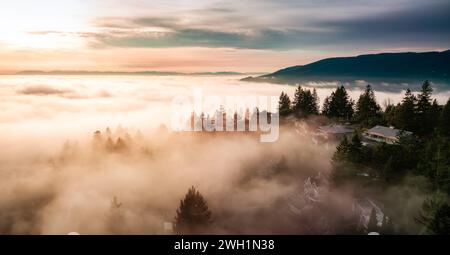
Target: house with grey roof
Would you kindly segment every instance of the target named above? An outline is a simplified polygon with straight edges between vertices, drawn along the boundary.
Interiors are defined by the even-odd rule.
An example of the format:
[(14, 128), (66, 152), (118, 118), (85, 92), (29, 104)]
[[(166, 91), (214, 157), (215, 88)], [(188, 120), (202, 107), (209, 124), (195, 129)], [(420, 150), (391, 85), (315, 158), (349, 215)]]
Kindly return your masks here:
[(327, 138), (336, 138), (341, 139), (342, 137), (350, 135), (354, 133), (354, 129), (350, 126), (349, 125), (335, 124), (329, 124), (331, 125), (326, 125), (318, 127), (318, 133), (323, 136)]
[(398, 129), (396, 129), (393, 127), (387, 127), (378, 125), (368, 130), (364, 133), (364, 138), (365, 138), (372, 141), (379, 142), (383, 142), (389, 144), (393, 144), (397, 142), (401, 136), (410, 136), (414, 133), (411, 132)]

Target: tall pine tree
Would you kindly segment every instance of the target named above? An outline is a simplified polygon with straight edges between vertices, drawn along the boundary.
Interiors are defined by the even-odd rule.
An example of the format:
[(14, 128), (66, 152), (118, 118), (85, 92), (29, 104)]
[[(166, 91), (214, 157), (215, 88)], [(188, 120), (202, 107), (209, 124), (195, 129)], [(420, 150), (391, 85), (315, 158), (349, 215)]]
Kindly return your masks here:
[(428, 80), (423, 83), (421, 90), (421, 93), (418, 95), (417, 100), (416, 117), (417, 125), (416, 129), (417, 133), (421, 135), (425, 135), (433, 132), (436, 124), (436, 113), (433, 113), (431, 95), (433, 90), (429, 81)]
[(354, 103), (350, 98), (344, 86), (340, 86), (333, 92), (330, 97), (326, 98), (324, 103), (323, 110), (323, 114), (331, 118), (336, 118), (341, 119), (347, 121), (351, 119), (353, 115), (353, 107)]
[(304, 89), (300, 86), (297, 88), (294, 96), (293, 107), (292, 107), (297, 116), (302, 117), (306, 117), (312, 114), (318, 114), (318, 100), (317, 93), (314, 89), (312, 93), (310, 89)]
[(211, 222), (211, 212), (209, 209), (206, 201), (200, 193), (192, 186), (187, 193), (184, 199), (180, 201), (180, 205), (176, 212), (175, 223), (175, 232), (178, 234), (204, 234)]
[(449, 98), (440, 115), (439, 125), (439, 129), (440, 133), (441, 134), (445, 136), (450, 136), (450, 98)]
[(409, 88), (406, 91), (405, 95), (401, 103), (397, 108), (397, 112), (396, 117), (394, 121), (394, 125), (398, 128), (405, 130), (416, 132), (416, 115), (415, 110), (416, 102), (416, 98)]
[(365, 126), (372, 126), (376, 124), (380, 121), (381, 115), (381, 108), (376, 101), (375, 95), (371, 85), (367, 85), (365, 92), (360, 96), (356, 106), (355, 120)]
[(282, 92), (279, 98), (279, 108), (278, 106), (280, 116), (286, 116), (290, 114), (292, 112), (291, 107), (291, 102), (289, 97), (286, 93)]

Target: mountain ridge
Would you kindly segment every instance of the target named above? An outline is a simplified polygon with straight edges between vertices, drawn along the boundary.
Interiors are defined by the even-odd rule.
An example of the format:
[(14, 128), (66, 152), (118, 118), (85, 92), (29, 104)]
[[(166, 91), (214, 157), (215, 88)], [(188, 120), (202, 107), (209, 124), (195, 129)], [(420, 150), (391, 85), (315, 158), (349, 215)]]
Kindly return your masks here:
[(338, 78), (351, 79), (362, 79), (366, 78), (379, 79), (385, 78), (422, 80), (425, 79), (450, 80), (450, 50), (444, 51), (416, 52), (365, 54), (351, 57), (335, 57), (323, 59), (304, 65), (299, 65), (287, 67), (265, 75), (254, 77), (247, 77), (241, 80), (248, 81), (259, 81), (281, 83), (283, 82), (288, 83), (311, 79), (317, 80), (340, 79)]

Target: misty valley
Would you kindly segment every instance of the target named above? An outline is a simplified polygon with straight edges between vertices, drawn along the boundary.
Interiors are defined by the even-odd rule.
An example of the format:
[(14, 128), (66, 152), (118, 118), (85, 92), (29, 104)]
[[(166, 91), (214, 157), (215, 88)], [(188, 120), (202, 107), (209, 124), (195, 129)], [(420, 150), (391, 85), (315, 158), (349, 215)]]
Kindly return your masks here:
[[(121, 76), (18, 75), (3, 77), (0, 81), (0, 195), (0, 234), (65, 234), (73, 232), (85, 234), (403, 234), (448, 233), (449, 209), (447, 204), (450, 173), (450, 118), (449, 91), (426, 81), (414, 90), (385, 91), (374, 89), (366, 83), (345, 84), (333, 83), (285, 85), (241, 81), (235, 76), (180, 77), (170, 76)], [(243, 109), (231, 117), (235, 124), (241, 120), (247, 127), (241, 132), (173, 132), (170, 127), (170, 100), (177, 94), (191, 94), (193, 88), (201, 88), (205, 94), (222, 95), (261, 95), (279, 97), (276, 114), (279, 119), (279, 136), (276, 142), (260, 143), (259, 136), (249, 130), (247, 117), (255, 113), (254, 109)], [(197, 113), (205, 118), (219, 109), (206, 109)], [(180, 243), (179, 248), (190, 247), (191, 243)]]

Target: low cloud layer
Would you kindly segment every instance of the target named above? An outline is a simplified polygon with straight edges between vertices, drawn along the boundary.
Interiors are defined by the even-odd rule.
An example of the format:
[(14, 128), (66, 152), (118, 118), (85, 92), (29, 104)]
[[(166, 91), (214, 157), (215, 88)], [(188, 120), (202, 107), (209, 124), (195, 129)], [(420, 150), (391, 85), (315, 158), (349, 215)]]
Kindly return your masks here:
[[(350, 189), (339, 191), (329, 186), (327, 179), (330, 169), (330, 161), (336, 145), (333, 141), (318, 143), (314, 136), (315, 125), (321, 120), (310, 120), (310, 124), (300, 123), (295, 127), (281, 128), (278, 143), (259, 143), (259, 136), (201, 135), (173, 133), (158, 126), (168, 121), (170, 101), (176, 94), (190, 94), (195, 86), (202, 88), (205, 94), (220, 95), (278, 95), (283, 90), (292, 95), (296, 88), (289, 86), (255, 83), (243, 83), (229, 77), (149, 77), (9, 76), (0, 82), (0, 147), (4, 148), (0, 156), (0, 234), (64, 234), (75, 231), (84, 234), (144, 234), (165, 233), (164, 224), (173, 221), (179, 201), (193, 184), (207, 199), (214, 221), (209, 233), (244, 234), (308, 234), (339, 233), (355, 222), (352, 206), (355, 196)], [(407, 190), (403, 187), (395, 187), (386, 197), (399, 198), (398, 194), (407, 194), (408, 207), (397, 208), (402, 226), (407, 229), (414, 227), (413, 216), (420, 207), (423, 197), (414, 190)], [(307, 186), (319, 187), (321, 196), (317, 197)], [(330, 88), (318, 89), (321, 98), (329, 94)], [(377, 93), (378, 100), (395, 95)], [(351, 97), (357, 97), (361, 90), (351, 90)], [(67, 97), (64, 92), (85, 97)]]
[[(209, 232), (218, 233), (306, 233), (310, 230), (300, 225), (293, 227), (290, 223), (277, 220), (278, 216), (295, 217), (289, 209), (288, 197), (302, 192), (303, 181), (309, 176), (327, 172), (329, 163), (323, 159), (329, 158), (332, 150), (319, 150), (308, 137), (285, 133), (285, 137), (277, 145), (263, 146), (257, 141), (249, 138), (231, 139), (223, 137), (209, 138), (191, 137), (187, 135), (166, 133), (161, 130), (153, 135), (137, 138), (131, 130), (113, 130), (110, 134), (103, 128), (99, 139), (94, 138), (83, 141), (69, 141), (53, 155), (40, 152), (26, 145), (21, 155), (29, 155), (19, 162), (2, 154), (2, 194), (11, 194), (0, 199), (0, 233), (26, 233), (63, 234), (74, 231), (82, 233), (164, 233), (163, 222), (172, 222), (179, 202), (189, 187), (194, 185), (204, 194), (213, 213), (214, 224)], [(125, 147), (109, 147), (103, 145), (110, 137), (115, 145), (118, 137), (127, 137), (128, 133), (130, 138), (123, 138)], [(304, 141), (289, 147), (293, 137)], [(303, 196), (299, 195), (293, 198), (301, 201)], [(114, 208), (114, 200), (122, 205)], [(290, 153), (286, 153), (286, 148), (290, 148)]]

